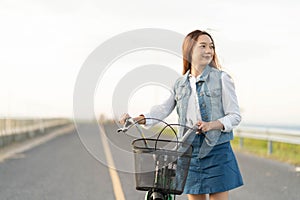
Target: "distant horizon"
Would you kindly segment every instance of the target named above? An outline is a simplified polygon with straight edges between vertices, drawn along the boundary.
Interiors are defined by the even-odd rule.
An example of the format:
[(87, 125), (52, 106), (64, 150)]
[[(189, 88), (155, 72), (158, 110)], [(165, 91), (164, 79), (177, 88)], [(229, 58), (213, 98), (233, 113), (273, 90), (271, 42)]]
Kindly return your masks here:
[[(300, 124), (286, 123), (281, 123), (281, 124), (269, 122), (270, 123), (258, 122), (247, 122), (242, 121), (237, 127), (248, 127), (265, 128), (293, 130), (300, 130)], [(75, 123), (86, 122), (98, 122), (101, 120), (94, 118), (80, 118), (76, 119), (72, 116), (50, 116), (46, 117), (36, 116), (30, 116), (24, 117), (26, 116), (12, 117), (1, 117), (0, 115), (0, 120), (30, 120), (49, 119), (68, 119), (75, 122)], [(104, 116), (103, 121), (106, 122), (114, 122), (118, 124), (117, 119)], [(177, 121), (172, 121), (164, 120), (168, 123), (177, 123)]]

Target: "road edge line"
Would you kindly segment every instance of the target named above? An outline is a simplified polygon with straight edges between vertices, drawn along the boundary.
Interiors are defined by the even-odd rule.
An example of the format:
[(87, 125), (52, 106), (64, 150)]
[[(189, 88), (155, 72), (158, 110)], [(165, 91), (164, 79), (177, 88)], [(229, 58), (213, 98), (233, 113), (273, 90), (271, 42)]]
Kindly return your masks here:
[(107, 162), (107, 166), (109, 169), (110, 176), (112, 181), (113, 188), (116, 200), (125, 200), (125, 196), (123, 191), (120, 179), (115, 166), (112, 156), (108, 141), (107, 140), (107, 139), (104, 128), (103, 129), (102, 125), (99, 125), (100, 129), (100, 133), (101, 139), (103, 146)]

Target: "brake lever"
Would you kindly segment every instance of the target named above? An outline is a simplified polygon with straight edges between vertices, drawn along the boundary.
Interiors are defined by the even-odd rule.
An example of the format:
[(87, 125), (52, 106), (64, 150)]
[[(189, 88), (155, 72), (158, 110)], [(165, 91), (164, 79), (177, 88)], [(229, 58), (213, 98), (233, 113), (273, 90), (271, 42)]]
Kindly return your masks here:
[(117, 131), (117, 133), (121, 132), (125, 132), (129, 129), (126, 130), (122, 129), (124, 128), (119, 128)]
[(196, 134), (202, 134), (203, 133), (202, 129), (197, 128), (196, 130)]
[(127, 132), (130, 127), (130, 125), (134, 124), (134, 122), (132, 118), (130, 117), (126, 119), (125, 122), (125, 123), (121, 129), (120, 127), (117, 131), (119, 134), (119, 132), (123, 132), (123, 133)]

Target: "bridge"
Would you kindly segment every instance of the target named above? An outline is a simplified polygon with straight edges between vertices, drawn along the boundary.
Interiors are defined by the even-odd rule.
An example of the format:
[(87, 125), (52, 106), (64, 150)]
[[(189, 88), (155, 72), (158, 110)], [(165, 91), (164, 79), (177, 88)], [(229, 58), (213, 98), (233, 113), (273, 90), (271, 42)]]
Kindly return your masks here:
[[(75, 200), (96, 200), (103, 199), (110, 200), (117, 199), (136, 200), (143, 199), (144, 192), (135, 190), (135, 185), (134, 174), (127, 171), (133, 166), (132, 158), (120, 157), (120, 147), (126, 151), (130, 151), (130, 145), (133, 138), (122, 134), (116, 134), (116, 125), (112, 124), (108, 124), (99, 129), (98, 124), (88, 123), (83, 123), (75, 127), (70, 121), (51, 126), (45, 127), (47, 133), (9, 144), (3, 145), (0, 149), (0, 200), (56, 200), (61, 199), (66, 200), (70, 199)], [(300, 196), (299, 185), (300, 187), (300, 173), (296, 171), (294, 166), (271, 160), (261, 158), (251, 155), (236, 152), (237, 157), (244, 180), (245, 185), (230, 192), (230, 200), (250, 200), (257, 199), (266, 200), (270, 199), (275, 200), (297, 200)], [(187, 199), (186, 195), (176, 196), (176, 199), (182, 200)], [(31, 136), (34, 131), (43, 131), (41, 127), (31, 130)], [(118, 169), (124, 169), (119, 171), (106, 166), (113, 166)]]

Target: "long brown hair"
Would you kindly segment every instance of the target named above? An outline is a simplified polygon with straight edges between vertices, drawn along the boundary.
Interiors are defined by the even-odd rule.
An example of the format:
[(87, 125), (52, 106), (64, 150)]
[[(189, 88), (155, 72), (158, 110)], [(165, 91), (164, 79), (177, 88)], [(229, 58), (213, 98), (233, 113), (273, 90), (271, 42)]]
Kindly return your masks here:
[(215, 46), (214, 41), (210, 34), (204, 31), (196, 30), (187, 35), (184, 40), (182, 48), (183, 60), (183, 74), (184, 74), (189, 70), (191, 69), (192, 54), (193, 50), (194, 47), (197, 42), (199, 36), (204, 35), (205, 35), (209, 36), (212, 41), (213, 45), (214, 53), (213, 58), (210, 64), (209, 64), (210, 66), (215, 68), (220, 69), (221, 67), (219, 64), (217, 56), (215, 50)]

